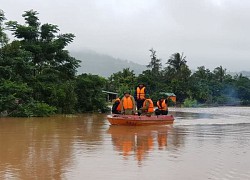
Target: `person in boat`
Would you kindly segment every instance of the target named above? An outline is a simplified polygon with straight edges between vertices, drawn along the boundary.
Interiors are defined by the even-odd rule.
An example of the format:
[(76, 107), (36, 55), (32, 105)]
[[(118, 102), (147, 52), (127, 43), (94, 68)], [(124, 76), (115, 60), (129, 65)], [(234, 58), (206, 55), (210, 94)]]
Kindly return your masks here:
[(125, 91), (127, 92), (124, 92), (124, 96), (121, 101), (121, 114), (130, 115), (134, 115), (136, 111), (136, 107), (135, 100), (133, 96), (131, 96), (129, 91)]
[[(145, 100), (146, 88), (144, 84), (142, 83), (140, 83), (137, 87), (135, 91), (135, 96), (134, 96), (136, 101), (137, 109), (138, 110), (140, 110), (141, 107), (143, 107), (143, 104)], [(138, 111), (138, 115), (140, 115), (140, 111)]]
[[(154, 113), (154, 106), (153, 102), (150, 97), (149, 94), (145, 94), (145, 100), (142, 107), (141, 106), (140, 111), (141, 115), (145, 115), (150, 116)], [(138, 114), (139, 116), (139, 113)]]
[(112, 113), (115, 114), (121, 114), (121, 101), (122, 97), (118, 97), (117, 100), (116, 98), (112, 106)]
[(157, 106), (159, 108), (155, 110), (155, 114), (158, 115), (167, 115), (168, 113), (168, 106), (167, 99), (163, 97), (162, 97), (157, 101)]

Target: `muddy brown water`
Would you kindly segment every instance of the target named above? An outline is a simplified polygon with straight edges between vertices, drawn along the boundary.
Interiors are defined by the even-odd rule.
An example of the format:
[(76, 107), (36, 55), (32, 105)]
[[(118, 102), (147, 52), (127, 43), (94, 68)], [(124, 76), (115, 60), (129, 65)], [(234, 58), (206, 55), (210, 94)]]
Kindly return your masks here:
[(110, 126), (104, 114), (86, 114), (78, 115), (58, 116), (46, 118), (0, 118), (0, 180), (9, 180), (58, 179), (75, 180), (83, 179), (90, 180), (97, 179), (118, 180), (116, 179), (127, 180), (136, 179), (141, 180), (158, 179), (156, 180), (167, 179), (176, 180), (181, 179), (199, 180), (206, 179), (250, 180), (250, 107), (220, 107), (218, 108), (171, 108), (170, 113), (174, 115), (176, 119), (173, 125), (161, 126), (132, 127), (118, 126)]

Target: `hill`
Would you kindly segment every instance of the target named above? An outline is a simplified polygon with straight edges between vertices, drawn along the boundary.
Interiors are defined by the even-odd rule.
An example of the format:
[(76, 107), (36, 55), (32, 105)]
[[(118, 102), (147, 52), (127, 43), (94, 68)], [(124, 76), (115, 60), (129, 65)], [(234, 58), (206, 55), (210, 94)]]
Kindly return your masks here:
[(233, 76), (243, 74), (241, 75), (249, 78), (250, 78), (250, 71), (241, 71), (239, 72), (230, 72), (229, 74)]
[[(124, 69), (125, 68), (129, 68), (135, 71), (133, 72), (137, 75), (141, 73), (143, 72), (141, 71), (147, 70), (146, 65), (142, 65), (131, 61), (119, 59), (120, 58), (115, 58), (109, 55), (97, 53), (97, 52), (90, 50), (84, 50), (80, 51), (71, 51), (71, 55), (77, 59), (82, 61), (80, 64), (81, 68), (78, 68), (78, 72), (77, 74), (87, 73), (96, 74), (104, 77), (108, 77), (114, 73), (115, 73)], [(241, 71), (239, 72), (226, 72), (229, 74), (233, 76), (237, 74), (241, 74), (246, 77), (250, 78), (250, 71)], [(193, 73), (196, 70), (192, 70)]]
[(77, 59), (83, 61), (79, 64), (82, 66), (78, 68), (78, 72), (77, 74), (87, 73), (96, 74), (104, 77), (108, 77), (114, 73), (115, 73), (124, 69), (125, 68), (129, 68), (135, 71), (133, 72), (137, 75), (139, 74), (143, 71), (147, 69), (145, 65), (138, 64), (127, 60), (118, 59), (108, 55), (103, 54), (99, 54), (93, 51), (89, 50), (84, 50), (80, 52), (71, 52), (71, 55)]

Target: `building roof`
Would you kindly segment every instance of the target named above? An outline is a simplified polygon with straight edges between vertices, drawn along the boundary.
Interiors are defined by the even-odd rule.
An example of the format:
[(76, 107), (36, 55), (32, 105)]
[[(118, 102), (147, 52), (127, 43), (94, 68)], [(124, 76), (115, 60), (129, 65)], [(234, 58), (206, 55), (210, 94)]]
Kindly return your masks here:
[(167, 92), (160, 92), (161, 95), (172, 96), (177, 96), (173, 93)]
[(115, 95), (119, 94), (118, 93), (107, 91), (102, 90), (103, 93), (111, 94)]

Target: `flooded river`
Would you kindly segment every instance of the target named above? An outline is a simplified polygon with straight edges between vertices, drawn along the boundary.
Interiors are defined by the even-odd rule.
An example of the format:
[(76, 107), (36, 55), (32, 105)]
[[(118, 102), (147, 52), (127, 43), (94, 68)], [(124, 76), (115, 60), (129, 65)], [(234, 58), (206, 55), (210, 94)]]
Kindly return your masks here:
[(92, 180), (98, 179), (117, 180), (153, 180), (169, 179), (174, 180), (200, 180), (204, 179), (245, 180), (250, 180), (250, 107), (221, 107), (217, 108), (171, 108), (169, 113), (174, 115), (176, 119), (173, 125), (163, 126), (132, 127), (110, 126), (104, 114), (88, 114), (73, 116), (60, 116), (45, 118), (0, 118), (0, 180), (15, 180), (54, 179), (77, 180), (81, 179)]

